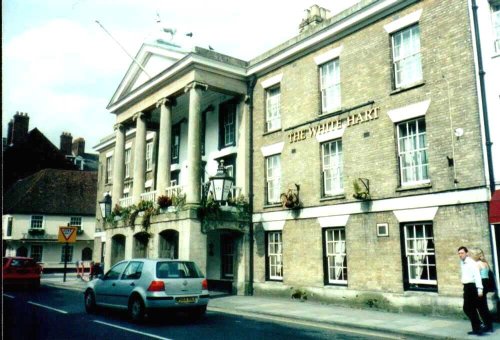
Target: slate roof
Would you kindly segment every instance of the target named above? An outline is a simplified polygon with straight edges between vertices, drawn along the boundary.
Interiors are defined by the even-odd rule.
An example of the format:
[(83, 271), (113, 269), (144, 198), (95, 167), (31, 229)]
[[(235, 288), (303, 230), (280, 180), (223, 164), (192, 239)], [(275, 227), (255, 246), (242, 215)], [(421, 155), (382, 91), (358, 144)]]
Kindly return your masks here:
[(53, 168), (71, 170), (77, 170), (76, 166), (70, 161), (65, 156), (58, 148), (47, 139), (48, 138), (35, 127), (29, 132), (24, 141), (7, 147), (3, 154), (3, 179), (4, 191), (12, 185), (18, 180), (31, 175), (42, 169), (49, 168)]
[(28, 214), (94, 216), (96, 212), (97, 180), (97, 173), (92, 171), (82, 171), (51, 169), (44, 169), (28, 177), (18, 181), (4, 194), (4, 213), (17, 214)]

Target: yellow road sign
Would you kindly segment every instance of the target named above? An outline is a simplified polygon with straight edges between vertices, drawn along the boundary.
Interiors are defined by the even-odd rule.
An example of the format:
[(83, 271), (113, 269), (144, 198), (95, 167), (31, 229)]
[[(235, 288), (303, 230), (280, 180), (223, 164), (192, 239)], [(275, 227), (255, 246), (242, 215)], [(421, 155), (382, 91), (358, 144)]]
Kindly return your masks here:
[(58, 241), (64, 243), (76, 243), (77, 227), (61, 226), (60, 226), (59, 229), (58, 237)]

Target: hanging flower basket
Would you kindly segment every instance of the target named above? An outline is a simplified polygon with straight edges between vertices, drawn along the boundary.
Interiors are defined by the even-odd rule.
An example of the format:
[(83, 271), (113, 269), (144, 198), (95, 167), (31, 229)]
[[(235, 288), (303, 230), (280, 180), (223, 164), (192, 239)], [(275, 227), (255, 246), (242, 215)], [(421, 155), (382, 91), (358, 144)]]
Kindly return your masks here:
[(288, 189), (286, 193), (282, 193), (280, 196), (281, 203), (284, 208), (293, 209), (300, 208), (301, 205), (299, 197), (300, 186), (297, 184), (295, 184), (296, 188), (296, 190)]

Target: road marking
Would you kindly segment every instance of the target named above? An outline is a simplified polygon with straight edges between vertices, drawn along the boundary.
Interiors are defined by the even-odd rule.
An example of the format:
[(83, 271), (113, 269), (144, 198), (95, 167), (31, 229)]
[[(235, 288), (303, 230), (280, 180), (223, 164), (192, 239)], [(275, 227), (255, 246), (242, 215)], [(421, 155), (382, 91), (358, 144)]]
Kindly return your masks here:
[(234, 315), (250, 317), (252, 318), (266, 320), (277, 321), (285, 323), (307, 326), (315, 328), (320, 328), (328, 330), (339, 331), (348, 333), (353, 334), (357, 334), (370, 336), (374, 336), (378, 338), (393, 339), (405, 339), (400, 335), (395, 334), (391, 335), (386, 333), (382, 333), (383, 331), (372, 330), (354, 329), (348, 326), (338, 325), (325, 324), (313, 321), (291, 319), (284, 317), (258, 314), (250, 312), (236, 311), (227, 310), (222, 308), (214, 307), (209, 307), (208, 310), (211, 311)]
[(28, 301), (28, 304), (31, 304), (40, 307), (48, 309), (59, 312), (60, 313), (64, 314), (68, 314), (68, 312), (63, 310), (58, 309), (48, 306), (40, 304), (30, 301)]
[(94, 322), (112, 327), (120, 329), (134, 333), (158, 339), (167, 340), (173, 340), (171, 339), (159, 336), (154, 334), (137, 331), (132, 329), (116, 325), (104, 322), (97, 320), (93, 320)]
[(6, 294), (3, 294), (3, 296), (13, 299), (16, 298), (14, 296)]

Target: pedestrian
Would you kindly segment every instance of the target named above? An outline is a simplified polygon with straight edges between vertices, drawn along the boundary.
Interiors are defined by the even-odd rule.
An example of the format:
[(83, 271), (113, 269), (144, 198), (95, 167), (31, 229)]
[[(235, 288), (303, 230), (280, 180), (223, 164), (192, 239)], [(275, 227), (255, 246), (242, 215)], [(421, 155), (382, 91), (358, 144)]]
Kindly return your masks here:
[(460, 257), (461, 271), (461, 281), (463, 285), (464, 292), (463, 297), (464, 300), (463, 305), (463, 310), (471, 322), (472, 330), (467, 334), (474, 335), (482, 335), (481, 324), (478, 314), (479, 297), (483, 297), (483, 288), (479, 268), (473, 259), (468, 256), (468, 250), (465, 246), (458, 247), (458, 256)]
[(487, 293), (490, 291), (486, 288), (488, 287), (489, 274), (490, 268), (488, 263), (485, 258), (483, 250), (476, 248), (470, 250), (470, 254), (471, 258), (475, 261), (479, 269), (483, 287), (483, 293), (482, 297), (479, 297), (478, 311), (483, 323), (482, 332), (493, 332), (493, 322), (492, 317), (489, 310), (487, 302)]

